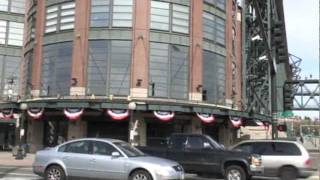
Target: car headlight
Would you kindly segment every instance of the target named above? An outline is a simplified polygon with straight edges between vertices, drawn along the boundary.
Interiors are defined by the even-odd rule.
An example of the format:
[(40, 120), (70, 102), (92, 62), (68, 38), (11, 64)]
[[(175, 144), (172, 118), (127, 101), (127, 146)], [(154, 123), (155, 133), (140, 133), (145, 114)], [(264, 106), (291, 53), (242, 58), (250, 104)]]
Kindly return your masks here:
[(161, 176), (169, 176), (174, 169), (171, 167), (160, 167), (154, 171), (156, 172), (156, 173)]

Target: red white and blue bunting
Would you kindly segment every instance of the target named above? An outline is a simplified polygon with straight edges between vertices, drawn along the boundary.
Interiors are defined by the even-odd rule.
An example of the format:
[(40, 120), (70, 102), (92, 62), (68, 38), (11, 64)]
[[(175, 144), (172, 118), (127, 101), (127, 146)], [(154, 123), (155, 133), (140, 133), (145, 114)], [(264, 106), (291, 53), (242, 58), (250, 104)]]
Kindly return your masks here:
[(113, 119), (119, 121), (126, 119), (129, 115), (129, 110), (123, 109), (125, 110), (121, 109), (108, 109), (106, 112), (106, 114), (110, 116)]
[(42, 116), (44, 112), (44, 108), (30, 108), (27, 110), (27, 114), (33, 119), (36, 120), (41, 119)]
[(211, 123), (215, 122), (215, 118), (213, 114), (205, 113), (196, 113), (198, 117), (198, 119), (199, 117), (201, 121), (208, 124)]
[(83, 113), (84, 109), (82, 108), (64, 108), (64, 113), (67, 118), (72, 122), (73, 122), (79, 119)]
[(154, 111), (154, 115), (160, 120), (166, 122), (170, 121), (174, 117), (175, 113), (170, 111)]
[(230, 115), (230, 120), (233, 127), (234, 128), (240, 128), (240, 127), (242, 124), (242, 118), (240, 117), (231, 117)]
[(7, 121), (13, 119), (13, 109), (4, 109), (0, 111), (0, 119), (6, 120)]

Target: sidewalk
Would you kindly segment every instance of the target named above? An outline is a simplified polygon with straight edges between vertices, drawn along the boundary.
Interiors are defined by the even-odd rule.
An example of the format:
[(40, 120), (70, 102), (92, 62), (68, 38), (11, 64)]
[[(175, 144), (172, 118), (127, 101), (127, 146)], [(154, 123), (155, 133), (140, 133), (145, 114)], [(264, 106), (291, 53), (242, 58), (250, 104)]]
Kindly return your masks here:
[(14, 156), (13, 157), (11, 152), (0, 152), (0, 167), (1, 165), (8, 166), (15, 166), (28, 167), (32, 166), (32, 164), (34, 160), (35, 155), (33, 154), (27, 154), (27, 156), (22, 160), (16, 160)]

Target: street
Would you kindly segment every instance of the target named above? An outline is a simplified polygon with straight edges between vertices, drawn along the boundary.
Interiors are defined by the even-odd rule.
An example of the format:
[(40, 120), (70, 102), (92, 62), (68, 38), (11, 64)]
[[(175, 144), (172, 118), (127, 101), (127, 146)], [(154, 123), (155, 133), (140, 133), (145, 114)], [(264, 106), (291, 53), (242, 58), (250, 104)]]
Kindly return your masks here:
[[(0, 166), (0, 179), (5, 180), (42, 180), (44, 179), (32, 173), (32, 168), (30, 167), (9, 166)], [(187, 174), (186, 176), (186, 180), (219, 180), (221, 179), (209, 178), (202, 178), (192, 174)], [(315, 176), (311, 176), (313, 177), (308, 178), (308, 180), (319, 180), (319, 177)]]

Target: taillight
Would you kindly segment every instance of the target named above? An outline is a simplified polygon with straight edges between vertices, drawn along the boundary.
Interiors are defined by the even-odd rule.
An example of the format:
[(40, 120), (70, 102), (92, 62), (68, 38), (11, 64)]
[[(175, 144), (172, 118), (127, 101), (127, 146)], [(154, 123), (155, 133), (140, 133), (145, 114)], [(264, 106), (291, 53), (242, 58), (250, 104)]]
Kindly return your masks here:
[(311, 167), (311, 163), (312, 163), (310, 158), (308, 159), (304, 162), (305, 166), (310, 167)]

